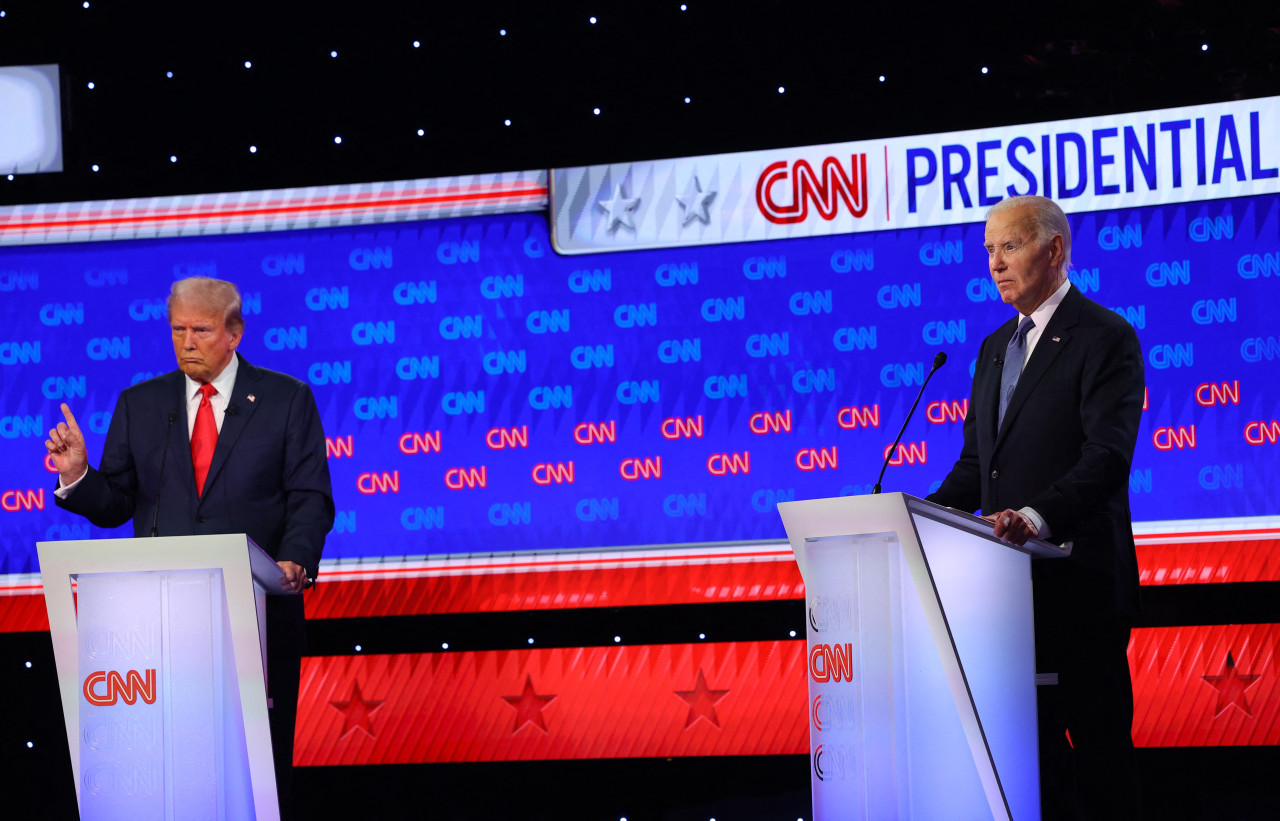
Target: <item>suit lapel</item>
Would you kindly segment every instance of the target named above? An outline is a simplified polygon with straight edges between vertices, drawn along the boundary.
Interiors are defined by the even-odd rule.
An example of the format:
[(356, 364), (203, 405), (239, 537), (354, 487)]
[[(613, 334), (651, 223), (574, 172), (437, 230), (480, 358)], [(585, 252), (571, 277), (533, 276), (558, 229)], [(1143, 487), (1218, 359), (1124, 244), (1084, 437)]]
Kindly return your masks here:
[(205, 498), (219, 475), (238, 439), (245, 429), (257, 408), (259, 398), (255, 392), (261, 377), (258, 371), (241, 356), (234, 386), (229, 399), (228, 412), (224, 414), (223, 422), (212, 459), (205, 485)]
[(1038, 339), (1035, 349), (1019, 377), (1015, 391), (1006, 410), (1003, 424), (997, 434), (997, 447), (1016, 419), (1022, 407), (1037, 385), (1050, 370), (1059, 355), (1067, 346), (1071, 338), (1068, 329), (1077, 323), (1080, 308), (1079, 293), (1073, 286), (1067, 293)]

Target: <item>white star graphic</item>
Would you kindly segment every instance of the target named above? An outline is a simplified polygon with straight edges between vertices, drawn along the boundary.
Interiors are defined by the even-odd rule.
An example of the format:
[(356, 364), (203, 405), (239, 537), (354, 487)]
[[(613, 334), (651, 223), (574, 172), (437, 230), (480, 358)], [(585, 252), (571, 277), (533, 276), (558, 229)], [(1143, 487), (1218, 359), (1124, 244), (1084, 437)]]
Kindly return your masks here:
[(710, 222), (709, 207), (717, 192), (715, 190), (703, 192), (696, 174), (692, 178), (683, 195), (677, 195), (676, 199), (680, 206), (685, 209), (681, 227), (685, 227), (696, 219), (708, 225)]
[(616, 184), (611, 199), (598, 201), (598, 205), (608, 214), (606, 231), (613, 232), (619, 224), (631, 229), (636, 230), (632, 212), (639, 206), (640, 198), (636, 197), (627, 198), (624, 194), (621, 184)]

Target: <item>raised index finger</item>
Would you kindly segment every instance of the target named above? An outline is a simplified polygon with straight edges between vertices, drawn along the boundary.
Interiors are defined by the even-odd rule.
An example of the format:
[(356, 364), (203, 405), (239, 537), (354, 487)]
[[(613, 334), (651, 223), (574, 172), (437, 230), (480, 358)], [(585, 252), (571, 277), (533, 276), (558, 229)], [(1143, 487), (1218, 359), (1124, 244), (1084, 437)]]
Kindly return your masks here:
[(77, 422), (69, 407), (66, 403), (61, 403), (61, 409), (70, 431), (75, 435), (83, 438)]

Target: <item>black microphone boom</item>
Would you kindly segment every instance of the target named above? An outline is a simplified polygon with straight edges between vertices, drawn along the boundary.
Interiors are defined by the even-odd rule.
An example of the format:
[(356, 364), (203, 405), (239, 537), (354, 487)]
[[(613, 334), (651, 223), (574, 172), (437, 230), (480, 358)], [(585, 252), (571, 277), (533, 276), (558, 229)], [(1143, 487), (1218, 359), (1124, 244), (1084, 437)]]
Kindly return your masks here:
[(884, 463), (871, 494), (881, 494), (881, 481), (889, 463), (892, 458), (909, 422), (913, 415), (927, 385), (933, 374), (947, 362), (947, 356), (945, 352), (939, 352), (934, 358), (932, 368), (923, 382), (915, 400), (896, 438), (886, 454)]
[(158, 522), (160, 497), (163, 489), (163, 480), (169, 447), (169, 441), (172, 427), (178, 416), (178, 410), (172, 409), (168, 412), (165, 444), (159, 475), (154, 515), (150, 536), (154, 537), (158, 536)]

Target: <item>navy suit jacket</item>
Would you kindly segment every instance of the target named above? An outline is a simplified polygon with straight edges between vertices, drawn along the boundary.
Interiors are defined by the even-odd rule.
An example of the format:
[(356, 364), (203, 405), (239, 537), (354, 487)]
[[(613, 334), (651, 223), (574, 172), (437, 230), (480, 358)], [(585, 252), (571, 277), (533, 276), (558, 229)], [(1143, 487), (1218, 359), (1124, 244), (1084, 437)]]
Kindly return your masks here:
[(202, 496), (196, 492), (189, 438), (184, 374), (178, 370), (129, 387), (121, 393), (109, 427), (101, 460), (58, 505), (102, 527), (116, 527), (132, 519), (135, 537), (149, 536), (157, 504), (159, 508), (158, 536), (245, 533), (277, 561), (294, 561), (315, 579), (324, 542), (335, 516), (323, 429), (313, 394), (307, 385), (290, 376), (250, 365), (242, 356)]
[(1084, 585), (1074, 606), (1109, 611), (1098, 615), (1125, 615), (1138, 608), (1138, 577), (1128, 498), (1128, 481), (1144, 398), (1143, 360), (1136, 332), (1122, 317), (1085, 297), (1072, 285), (1045, 328), (1024, 368), (999, 430), (996, 423), (1004, 353), (1018, 323), (1016, 315), (983, 341), (976, 365), (961, 457), (930, 500), (958, 509), (991, 512), (1030, 506), (1044, 517), (1054, 541), (1074, 543), (1068, 566)]

